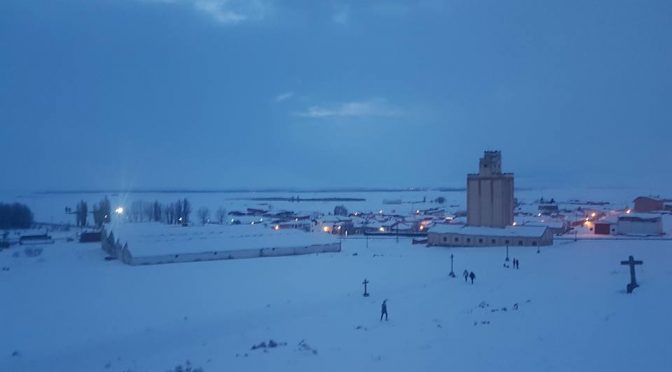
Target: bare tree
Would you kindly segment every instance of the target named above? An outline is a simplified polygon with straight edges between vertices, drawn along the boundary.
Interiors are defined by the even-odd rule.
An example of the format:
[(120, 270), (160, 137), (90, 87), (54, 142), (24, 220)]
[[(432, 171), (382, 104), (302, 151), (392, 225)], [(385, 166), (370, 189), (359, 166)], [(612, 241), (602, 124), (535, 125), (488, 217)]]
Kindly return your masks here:
[(139, 200), (137, 200), (132, 202), (129, 211), (128, 215), (131, 222), (143, 222), (143, 202)]
[(152, 203), (150, 202), (143, 202), (143, 220), (150, 221), (152, 221), (154, 214), (154, 207)]
[(197, 213), (201, 224), (205, 225), (209, 220), (210, 212), (208, 208), (206, 207), (202, 207), (198, 209)]
[(226, 219), (227, 213), (226, 209), (223, 207), (219, 207), (216, 211), (216, 218), (219, 224), (223, 224)]

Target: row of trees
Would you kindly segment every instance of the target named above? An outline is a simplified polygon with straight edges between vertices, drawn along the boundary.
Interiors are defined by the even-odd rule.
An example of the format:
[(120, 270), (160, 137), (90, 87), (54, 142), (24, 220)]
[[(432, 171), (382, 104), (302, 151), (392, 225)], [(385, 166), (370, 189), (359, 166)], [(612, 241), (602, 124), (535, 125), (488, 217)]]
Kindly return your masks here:
[(93, 206), (93, 214), (94, 222), (96, 226), (102, 226), (103, 223), (109, 223), (111, 220), (111, 215), (112, 211), (111, 208), (111, 204), (108, 198), (104, 197), (98, 204)]
[[(94, 205), (92, 213), (95, 225), (99, 227), (104, 223), (110, 222), (111, 218), (111, 204), (108, 198), (106, 197), (98, 203)], [(77, 205), (74, 213), (76, 217), (76, 225), (79, 227), (83, 227), (87, 226), (88, 214), (88, 204), (82, 200)], [(66, 208), (66, 213), (70, 212), (70, 208)]]
[(33, 223), (33, 214), (29, 207), (23, 204), (17, 203), (8, 204), (0, 203), (0, 229), (21, 229), (30, 228)]
[[(205, 224), (210, 222), (210, 209), (206, 207), (202, 207), (197, 211), (197, 215), (201, 224)], [(226, 220), (227, 214), (226, 208), (220, 207), (215, 211), (215, 219), (219, 224), (223, 224)]]
[[(191, 204), (186, 198), (165, 205), (157, 201), (149, 202), (139, 200), (132, 203), (128, 211), (127, 215), (130, 222), (161, 222), (169, 224), (186, 224), (190, 222), (190, 217), (192, 210)], [(201, 207), (196, 212), (198, 220), (201, 224), (209, 223), (211, 214), (207, 207)], [(215, 220), (221, 224), (225, 222), (227, 214), (226, 209), (220, 207), (215, 212)]]
[(86, 202), (85, 201), (81, 201), (77, 204), (75, 212), (76, 220), (76, 224), (78, 227), (82, 227), (86, 226), (87, 222), (88, 214), (88, 206)]
[(151, 221), (158, 222), (163, 222), (169, 224), (185, 224), (189, 223), (192, 209), (189, 201), (186, 198), (164, 205), (156, 201), (152, 202), (138, 201), (134, 201), (131, 205), (128, 212), (128, 217), (131, 222), (147, 222)]

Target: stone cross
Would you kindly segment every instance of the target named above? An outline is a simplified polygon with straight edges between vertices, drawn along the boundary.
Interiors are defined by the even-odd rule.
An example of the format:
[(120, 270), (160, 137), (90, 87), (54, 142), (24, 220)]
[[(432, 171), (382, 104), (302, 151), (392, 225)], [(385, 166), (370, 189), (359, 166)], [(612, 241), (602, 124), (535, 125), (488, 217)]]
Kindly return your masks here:
[(364, 291), (363, 296), (368, 298), (369, 294), (367, 291), (367, 284), (370, 282), (366, 279), (365, 279), (362, 284), (364, 285)]
[(630, 272), (631, 282), (627, 285), (626, 290), (627, 288), (627, 293), (632, 293), (632, 292), (638, 285), (636, 281), (635, 270), (635, 265), (642, 265), (644, 261), (638, 260), (634, 260), (633, 256), (629, 256), (629, 259), (626, 261), (621, 261), (622, 266), (623, 265), (629, 265), (630, 269)]

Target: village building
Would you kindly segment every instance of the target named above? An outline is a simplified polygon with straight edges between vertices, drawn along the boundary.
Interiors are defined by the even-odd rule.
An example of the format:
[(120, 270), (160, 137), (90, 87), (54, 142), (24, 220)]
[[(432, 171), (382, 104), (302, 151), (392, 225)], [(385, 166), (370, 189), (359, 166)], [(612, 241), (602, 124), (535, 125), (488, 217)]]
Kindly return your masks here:
[(539, 204), (538, 208), (538, 212), (543, 215), (556, 215), (559, 213), (559, 209), (558, 204), (554, 203), (542, 203), (544, 204)]
[(639, 196), (634, 201), (634, 211), (638, 213), (646, 213), (665, 210), (665, 205), (670, 203), (672, 200), (668, 199), (665, 199), (658, 197)]
[(621, 235), (654, 236), (659, 236), (663, 234), (662, 216), (658, 214), (644, 213), (632, 213), (628, 214), (624, 214), (618, 217), (617, 228), (617, 233)]
[(663, 235), (663, 229), (662, 216), (658, 214), (646, 213), (627, 213), (617, 216), (611, 216), (603, 218), (593, 223), (586, 221), (586, 226), (597, 235), (619, 235), (642, 236), (658, 236)]
[(433, 226), (428, 235), (428, 246), (456, 246), (467, 247), (490, 246), (503, 246), (507, 245), (516, 246), (545, 246), (553, 244), (553, 234), (550, 229), (544, 226), (508, 226), (501, 228), (478, 227), (448, 224), (442, 224)]
[(501, 151), (486, 151), (479, 162), (479, 174), (469, 174), (467, 178), (467, 225), (472, 226), (497, 227), (512, 226), (514, 219), (514, 177), (512, 173), (502, 173), (501, 160)]
[(297, 219), (292, 220), (288, 221), (281, 221), (273, 223), (272, 226), (274, 230), (294, 229), (303, 231), (308, 232), (312, 231), (313, 224), (310, 220), (304, 219)]
[(40, 234), (25, 234), (20, 236), (19, 241), (19, 245), (33, 245), (48, 244), (52, 244), (55, 242), (53, 238), (45, 232)]
[(596, 235), (613, 235), (617, 234), (618, 230), (618, 217), (611, 216), (599, 220), (594, 222), (592, 227), (593, 231)]

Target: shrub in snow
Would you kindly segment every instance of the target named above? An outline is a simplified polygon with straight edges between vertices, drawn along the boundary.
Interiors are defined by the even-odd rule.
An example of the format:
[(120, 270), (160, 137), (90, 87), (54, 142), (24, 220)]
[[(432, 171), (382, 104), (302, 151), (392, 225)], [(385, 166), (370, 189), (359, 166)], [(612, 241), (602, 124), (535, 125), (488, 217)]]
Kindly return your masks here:
[(194, 367), (192, 366), (190, 361), (186, 361), (184, 366), (180, 365), (178, 365), (173, 369), (165, 371), (167, 372), (204, 372), (204, 369), (200, 367)]
[(264, 351), (269, 348), (275, 348), (281, 346), (285, 346), (288, 344), (285, 342), (277, 342), (272, 339), (271, 339), (267, 342), (263, 341), (260, 343), (252, 346), (250, 350), (264, 349)]
[(305, 342), (305, 340), (301, 340), (298, 345), (299, 350), (301, 351), (305, 351), (314, 354), (312, 355), (316, 355), (318, 354), (317, 349), (312, 348), (312, 347)]
[(23, 204), (17, 203), (8, 204), (0, 203), (0, 229), (22, 229), (29, 228), (33, 223), (33, 216), (32, 212), (28, 206)]
[(28, 257), (36, 257), (41, 255), (42, 253), (43, 248), (32, 247), (30, 248), (25, 248), (24, 250), (24, 254)]

